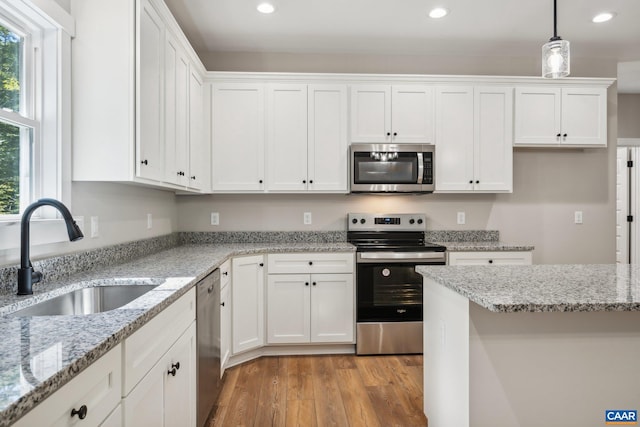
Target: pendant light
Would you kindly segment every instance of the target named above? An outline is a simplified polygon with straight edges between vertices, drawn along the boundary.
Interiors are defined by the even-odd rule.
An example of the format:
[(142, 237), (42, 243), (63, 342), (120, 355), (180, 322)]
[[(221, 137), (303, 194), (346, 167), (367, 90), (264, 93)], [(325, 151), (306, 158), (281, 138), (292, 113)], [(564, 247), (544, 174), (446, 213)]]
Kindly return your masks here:
[(554, 35), (547, 43), (542, 46), (542, 76), (546, 78), (560, 78), (568, 76), (570, 72), (570, 43), (557, 35), (557, 21), (556, 0), (554, 0)]

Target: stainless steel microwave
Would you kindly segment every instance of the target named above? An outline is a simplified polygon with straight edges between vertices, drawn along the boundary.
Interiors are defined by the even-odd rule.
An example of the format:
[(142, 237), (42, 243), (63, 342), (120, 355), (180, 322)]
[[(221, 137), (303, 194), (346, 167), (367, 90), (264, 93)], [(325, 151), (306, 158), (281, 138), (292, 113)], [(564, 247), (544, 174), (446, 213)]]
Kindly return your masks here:
[(358, 143), (350, 145), (351, 193), (429, 193), (434, 191), (435, 163), (435, 146), (431, 145), (411, 144), (363, 144)]

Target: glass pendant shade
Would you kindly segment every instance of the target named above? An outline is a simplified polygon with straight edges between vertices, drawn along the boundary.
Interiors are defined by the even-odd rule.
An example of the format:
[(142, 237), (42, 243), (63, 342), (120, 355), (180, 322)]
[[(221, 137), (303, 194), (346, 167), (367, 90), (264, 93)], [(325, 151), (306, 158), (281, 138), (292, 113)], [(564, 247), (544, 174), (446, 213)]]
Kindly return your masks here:
[(560, 78), (568, 76), (570, 72), (570, 45), (569, 41), (563, 40), (558, 37), (554, 37), (542, 46), (542, 76), (546, 78)]

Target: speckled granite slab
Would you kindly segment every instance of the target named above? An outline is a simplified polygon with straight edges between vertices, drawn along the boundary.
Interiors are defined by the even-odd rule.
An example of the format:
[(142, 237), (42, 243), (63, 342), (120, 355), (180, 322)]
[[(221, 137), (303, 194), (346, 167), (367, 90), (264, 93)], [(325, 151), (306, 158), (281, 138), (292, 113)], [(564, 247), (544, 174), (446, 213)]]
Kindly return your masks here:
[(488, 241), (472, 242), (467, 241), (463, 242), (434, 242), (446, 246), (448, 252), (490, 252), (513, 251), (532, 251), (536, 248), (531, 245), (522, 245), (512, 244), (496, 241)]
[(425, 240), (432, 242), (499, 242), (499, 231), (493, 230), (428, 230), (425, 234)]
[(235, 231), (233, 232), (180, 232), (179, 237), (181, 242), (187, 244), (213, 244), (236, 243), (325, 243), (346, 242), (346, 231), (307, 231), (285, 232), (272, 232), (262, 231), (240, 232)]
[(520, 266), (419, 266), (415, 269), (426, 278), (430, 279), (455, 291), (481, 306), (495, 312), (561, 312), (584, 311), (640, 311), (640, 265), (542, 265)]
[[(36, 285), (33, 296), (23, 298), (9, 293), (0, 296), (0, 326), (4, 334), (0, 344), (0, 427), (9, 426), (40, 402), (54, 392), (185, 293), (204, 277), (232, 256), (290, 252), (355, 252), (355, 246), (342, 242), (331, 243), (278, 243), (195, 245), (182, 245), (123, 263), (88, 271), (81, 271), (58, 280)], [(104, 313), (81, 316), (12, 317), (10, 312), (27, 305), (56, 296), (71, 289), (92, 285), (141, 284), (153, 283), (159, 286), (121, 308)], [(34, 372), (32, 366), (41, 366)]]

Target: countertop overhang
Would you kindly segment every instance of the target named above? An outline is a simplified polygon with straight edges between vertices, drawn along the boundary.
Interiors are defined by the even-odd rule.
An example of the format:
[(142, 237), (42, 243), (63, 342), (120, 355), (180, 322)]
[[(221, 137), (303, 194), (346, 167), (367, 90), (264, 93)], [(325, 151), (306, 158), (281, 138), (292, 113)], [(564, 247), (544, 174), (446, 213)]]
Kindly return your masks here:
[(580, 312), (611, 311), (640, 311), (640, 266), (625, 264), (594, 264), (592, 265), (540, 265), (518, 266), (417, 266), (416, 271), (425, 277), (425, 286), (429, 286), (431, 281), (449, 288), (479, 305), (493, 312)]

